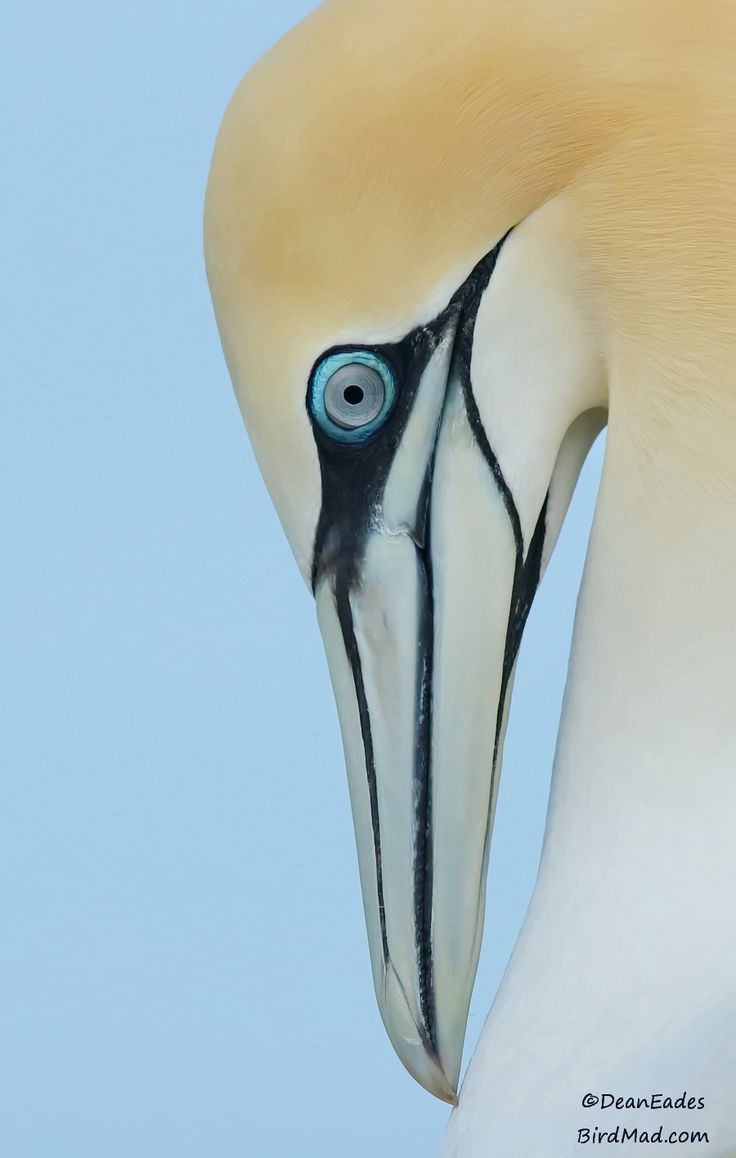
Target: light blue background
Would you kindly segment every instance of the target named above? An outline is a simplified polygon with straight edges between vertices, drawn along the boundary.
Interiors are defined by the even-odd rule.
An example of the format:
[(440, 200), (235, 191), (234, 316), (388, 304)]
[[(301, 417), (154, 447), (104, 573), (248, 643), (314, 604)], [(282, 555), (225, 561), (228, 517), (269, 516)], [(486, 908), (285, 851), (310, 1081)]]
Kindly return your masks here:
[[(385, 1038), (372, 993), (337, 723), (312, 607), (261, 484), (229, 387), (213, 321), (201, 258), (201, 206), (211, 148), (222, 111), (240, 74), (312, 5), (280, 0), (264, 5), (220, 0), (50, 4), (5, 0), (0, 37), (2, 100), (2, 391), (0, 487), (2, 499), (2, 783), (0, 795), (0, 1157), (12, 1158), (422, 1158), (433, 1153), (447, 1113), (406, 1076)], [(575, 598), (600, 457), (597, 447), (529, 624), (518, 676), (493, 855), (486, 943), (470, 1021), (469, 1045), (476, 1040), (518, 928), (535, 873)]]

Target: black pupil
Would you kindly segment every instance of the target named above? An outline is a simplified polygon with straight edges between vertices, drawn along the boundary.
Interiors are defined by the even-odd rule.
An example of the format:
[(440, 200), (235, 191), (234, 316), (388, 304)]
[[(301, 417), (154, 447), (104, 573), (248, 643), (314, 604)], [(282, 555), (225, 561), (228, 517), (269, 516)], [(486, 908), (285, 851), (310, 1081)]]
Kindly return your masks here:
[(352, 406), (359, 405), (364, 399), (364, 391), (358, 384), (351, 384), (345, 388), (343, 396), (345, 401)]

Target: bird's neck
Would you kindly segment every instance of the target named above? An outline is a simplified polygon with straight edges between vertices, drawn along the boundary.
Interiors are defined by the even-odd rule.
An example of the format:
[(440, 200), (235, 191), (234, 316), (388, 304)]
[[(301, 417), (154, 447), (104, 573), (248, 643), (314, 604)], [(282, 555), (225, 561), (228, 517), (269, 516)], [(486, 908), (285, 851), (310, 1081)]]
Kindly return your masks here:
[[(736, 838), (736, 418), (698, 395), (668, 410), (613, 407), (604, 470), (578, 608), (540, 875), (524, 928), (469, 1073), (464, 1099), (483, 1110), (487, 1133), (512, 1158), (527, 1152), (540, 1128), (547, 1142), (575, 1149), (566, 1132), (586, 1124), (580, 1098), (600, 1088), (635, 1095), (688, 1088), (713, 1108), (699, 1117), (736, 1146), (736, 1069), (733, 953), (736, 942)], [(512, 1132), (525, 1097), (530, 1100), (529, 1137)], [(652, 1119), (634, 1113), (621, 1119), (643, 1126)], [(456, 1129), (463, 1127), (463, 1100)]]
[(651, 407), (637, 413), (612, 414), (606, 459), (579, 604), (557, 759), (543, 867), (573, 857), (578, 864), (599, 864), (604, 880), (617, 885), (631, 876), (638, 853), (640, 871), (672, 873), (689, 854), (688, 876), (706, 882), (719, 839), (736, 847), (718, 820), (735, 799), (736, 762), (736, 418), (695, 396), (662, 414)]

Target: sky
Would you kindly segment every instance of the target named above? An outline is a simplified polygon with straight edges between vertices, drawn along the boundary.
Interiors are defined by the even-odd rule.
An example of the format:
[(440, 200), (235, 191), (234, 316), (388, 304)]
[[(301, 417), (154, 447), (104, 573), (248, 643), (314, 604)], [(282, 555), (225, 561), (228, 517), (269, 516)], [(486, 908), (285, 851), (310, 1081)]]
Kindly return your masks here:
[[(201, 244), (202, 200), (213, 142), (224, 107), (241, 74), (313, 5), (295, 0), (49, 4), (4, 0), (1, 35), (3, 269), (0, 281), (4, 385), (0, 395), (2, 560), (0, 567), (0, 1154), (13, 1158), (423, 1158), (435, 1152), (448, 1112), (407, 1076), (388, 1044), (373, 995), (338, 726), (313, 608), (259, 476), (229, 385), (207, 292)], [(593, 451), (527, 627), (515, 689), (492, 855), (486, 937), (470, 1018), (466, 1059), (472, 1052), (523, 917), (537, 866), (575, 602), (601, 462), (601, 443)]]

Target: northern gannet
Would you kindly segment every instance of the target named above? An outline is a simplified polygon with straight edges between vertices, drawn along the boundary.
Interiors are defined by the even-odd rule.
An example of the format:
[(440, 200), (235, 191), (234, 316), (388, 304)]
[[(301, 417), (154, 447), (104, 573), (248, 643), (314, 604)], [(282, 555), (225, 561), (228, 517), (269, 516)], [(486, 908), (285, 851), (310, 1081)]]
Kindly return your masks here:
[[(226, 359), (258, 460), (303, 576), (314, 592), (343, 734), (375, 986), (383, 1020), (400, 1059), (428, 1090), (454, 1103), (483, 921), (485, 876), (514, 664), (528, 608), (561, 526), (581, 464), (596, 433), (609, 422), (605, 462), (578, 609), (539, 877), (523, 929), (450, 1122), (442, 1158), (543, 1158), (580, 1153), (580, 1129), (703, 1130), (682, 1152), (719, 1158), (736, 1153), (736, 299), (736, 8), (723, 0), (327, 0), (247, 74), (227, 110), (216, 144), (206, 199), (206, 264)], [(650, 1094), (677, 1099), (685, 1091), (704, 1107), (651, 1107)], [(625, 1099), (620, 1108), (583, 1101), (606, 1093)]]

